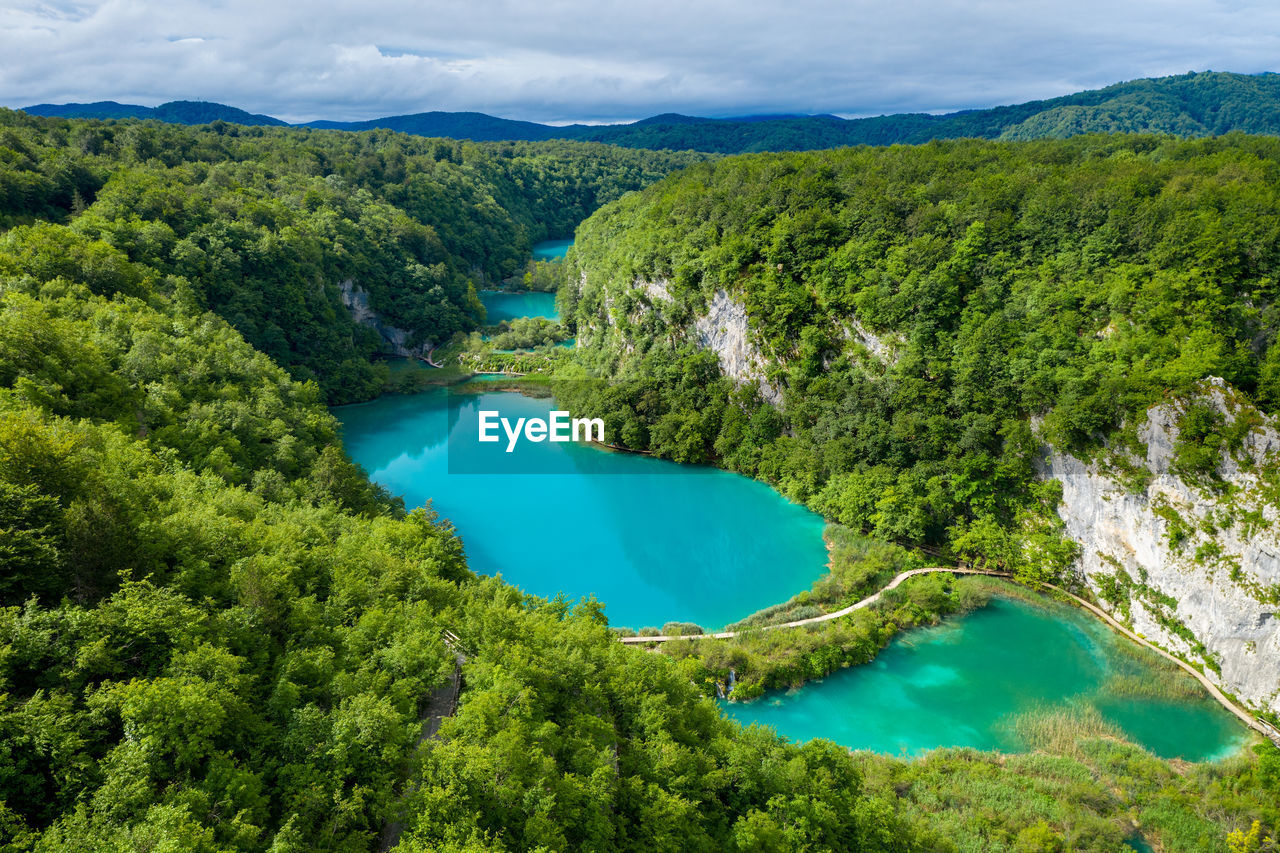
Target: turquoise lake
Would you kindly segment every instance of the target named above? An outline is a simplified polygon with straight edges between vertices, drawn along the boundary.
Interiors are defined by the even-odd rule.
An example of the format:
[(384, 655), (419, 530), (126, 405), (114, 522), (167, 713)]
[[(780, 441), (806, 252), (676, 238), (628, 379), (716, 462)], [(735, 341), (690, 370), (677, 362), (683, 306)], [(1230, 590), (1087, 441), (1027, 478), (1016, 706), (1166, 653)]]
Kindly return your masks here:
[(487, 322), (493, 326), (504, 320), (508, 321), (522, 317), (542, 317), (558, 321), (559, 316), (555, 303), (555, 293), (526, 292), (479, 291), (479, 297), (487, 312)]
[(534, 259), (544, 261), (552, 260), (564, 257), (574, 242), (573, 238), (542, 241), (533, 245), (531, 252)]
[(824, 737), (849, 748), (915, 756), (935, 747), (948, 746), (1015, 752), (1027, 749), (1012, 727), (1012, 716), (1048, 707), (1092, 707), (1131, 739), (1163, 757), (1202, 761), (1230, 755), (1250, 738), (1243, 726), (1196, 685), (1197, 698), (1170, 700), (1118, 694), (1109, 689), (1113, 679), (1149, 675), (1140, 656), (1154, 655), (1113, 634), (1105, 625), (1067, 606), (1046, 602), (1042, 607), (998, 596), (987, 606), (965, 616), (900, 635), (869, 664), (840, 671), (795, 691), (770, 693), (751, 703), (720, 703), (728, 715), (742, 723), (761, 723), (798, 742)]
[[(500, 445), (476, 445), (479, 409), (497, 409), (505, 417), (547, 417), (553, 402), (498, 390), (455, 396), (443, 388), (415, 395), (387, 397), (368, 403), (333, 410), (343, 424), (347, 451), (374, 479), (414, 507), (428, 502), (459, 529), (473, 571), (500, 575), (528, 592), (547, 597), (562, 592), (574, 599), (594, 594), (605, 605), (611, 624), (637, 628), (687, 620), (715, 629), (805, 590), (825, 571), (827, 555), (821, 537), (824, 521), (806, 508), (790, 503), (764, 484), (714, 468), (688, 466), (581, 445), (521, 442), (509, 458)], [(457, 473), (478, 468), (500, 473)]]

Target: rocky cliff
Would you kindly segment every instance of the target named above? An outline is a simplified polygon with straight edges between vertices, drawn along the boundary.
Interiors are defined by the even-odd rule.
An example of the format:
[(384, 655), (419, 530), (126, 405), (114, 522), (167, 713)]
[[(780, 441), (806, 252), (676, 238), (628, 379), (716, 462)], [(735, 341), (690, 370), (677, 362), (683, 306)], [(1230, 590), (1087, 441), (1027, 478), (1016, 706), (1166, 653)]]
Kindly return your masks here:
[(368, 293), (353, 281), (349, 279), (338, 284), (340, 298), (343, 304), (351, 313), (356, 322), (374, 329), (382, 338), (383, 350), (388, 354), (404, 357), (426, 358), (431, 348), (430, 342), (412, 344), (413, 332), (385, 323), (379, 315), (370, 306)]
[[(605, 289), (602, 295), (604, 323), (579, 331), (581, 340), (589, 341), (599, 334), (615, 338), (614, 346), (622, 352), (631, 353), (637, 336), (662, 328), (673, 338), (686, 337), (702, 348), (715, 352), (722, 373), (739, 384), (756, 384), (764, 399), (775, 405), (782, 405), (782, 387), (766, 377), (767, 361), (756, 343), (744, 305), (723, 289), (716, 290), (705, 305), (690, 309), (680, 303), (672, 293), (671, 282), (665, 279), (636, 279), (621, 294)], [(588, 286), (585, 275), (579, 281), (580, 292)]]
[(722, 290), (717, 290), (708, 304), (706, 313), (696, 318), (693, 325), (699, 345), (716, 353), (722, 373), (740, 384), (756, 383), (763, 397), (774, 405), (780, 405), (782, 400), (781, 388), (767, 380), (765, 374), (765, 360), (754, 343), (745, 307)]
[[(1043, 459), (1041, 475), (1061, 481), (1064, 496), (1059, 510), (1069, 535), (1082, 547), (1079, 568), (1084, 580), (1109, 610), (1139, 633), (1202, 668), (1207, 676), (1255, 709), (1280, 712), (1280, 533), (1276, 498), (1280, 491), (1280, 433), (1275, 422), (1257, 411), (1220, 380), (1208, 380), (1196, 396), (1151, 407), (1136, 433), (1141, 446), (1105, 452), (1090, 462), (1052, 450)], [(1191, 411), (1203, 421), (1208, 420), (1221, 436), (1235, 436), (1207, 461), (1202, 454), (1197, 467), (1188, 450), (1200, 446), (1183, 441)]]

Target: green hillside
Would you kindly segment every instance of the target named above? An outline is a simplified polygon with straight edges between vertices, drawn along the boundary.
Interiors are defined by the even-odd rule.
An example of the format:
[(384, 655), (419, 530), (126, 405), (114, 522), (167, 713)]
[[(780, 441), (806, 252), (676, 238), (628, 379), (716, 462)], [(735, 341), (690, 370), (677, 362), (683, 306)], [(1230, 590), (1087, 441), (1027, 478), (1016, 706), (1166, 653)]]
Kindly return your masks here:
[[(593, 141), (631, 148), (722, 153), (814, 150), (856, 145), (916, 144), (938, 139), (966, 138), (1011, 139), (1061, 138), (1093, 132), (1159, 133), (1190, 137), (1231, 133), (1280, 134), (1280, 75), (1204, 72), (1153, 79), (1141, 79), (1052, 99), (946, 114), (899, 114), (846, 120), (833, 116), (752, 116), (719, 120), (665, 113), (628, 124), (595, 126), (573, 125), (562, 127), (505, 119), (474, 112), (430, 112), (386, 117), (358, 122), (316, 121), (306, 126), (357, 131), (387, 129), (423, 136), (438, 136), (481, 141), (571, 139)], [(99, 104), (40, 105), (26, 109), (32, 114), (101, 118), (147, 117), (189, 124), (219, 119), (244, 124), (283, 124), (276, 120), (217, 105), (177, 102), (152, 109), (106, 102)]]
[[(572, 293), (579, 346), (596, 369), (622, 378), (669, 377), (664, 405), (619, 394), (600, 401), (629, 445), (683, 461), (717, 463), (763, 479), (836, 520), (884, 539), (944, 545), (1046, 577), (1065, 564), (1070, 551), (1056, 539), (1053, 484), (1037, 483), (1031, 416), (1056, 447), (1088, 454), (1115, 431), (1164, 395), (1190, 392), (1205, 377), (1221, 377), (1268, 412), (1280, 405), (1280, 350), (1276, 284), (1280, 271), (1280, 139), (1236, 135), (1212, 140), (1178, 142), (1149, 136), (1087, 136), (1059, 143), (939, 142), (921, 146), (736, 157), (694, 167), (603, 209), (581, 226), (569, 280), (586, 282)], [(744, 305), (767, 380), (782, 392), (781, 412), (765, 404), (755, 390), (707, 383), (716, 356), (697, 347), (687, 329), (721, 291)], [(664, 282), (665, 297), (655, 297), (642, 283)]]
[[(1238, 344), (1241, 334), (1270, 330), (1273, 142), (1259, 139), (1187, 144), (1133, 138), (1015, 146), (965, 143), (903, 151), (746, 158), (694, 170), (637, 196), (621, 193), (683, 162), (586, 145), (481, 147), (379, 134), (70, 121), (0, 113), (0, 850), (54, 853), (374, 851), (398, 824), (402, 851), (1119, 850), (1139, 825), (1166, 849), (1259, 850), (1257, 833), (1280, 822), (1280, 751), (1267, 747), (1205, 766), (1164, 762), (1130, 744), (1090, 735), (1019, 757), (943, 749), (919, 761), (855, 754), (822, 739), (800, 746), (729, 722), (706, 695), (706, 670), (617, 643), (597, 602), (544, 601), (468, 570), (463, 542), (427, 508), (407, 513), (347, 460), (312, 372), (331, 383), (362, 374), (363, 344), (329, 289), (339, 275), (380, 287), (386, 311), (465, 314), (463, 283), (503, 264), (551, 226), (612, 200), (581, 232), (594, 288), (610, 273), (670, 271), (681, 299), (697, 304), (704, 274), (741, 292), (777, 296), (775, 314), (751, 308), (782, 352), (793, 395), (805, 387), (818, 424), (829, 399), (818, 376), (831, 311), (861, 310), (876, 327), (898, 325), (914, 343), (899, 372), (860, 386), (869, 411), (913, 410), (884, 438), (894, 474), (929, 475), (949, 402), (965, 412), (960, 458), (1011, 472), (996, 508), (1018, 506), (1021, 460), (992, 446), (995, 416), (1049, 390), (982, 370), (998, 347), (1045, 354), (1044, 368), (1099, 418), (1117, 410), (1088, 389), (1097, 377), (1129, 401), (1214, 368), (1267, 399), (1270, 377)], [(1130, 387), (1111, 374), (1139, 335), (1195, 340), (1184, 358), (1166, 353)], [(447, 683), (464, 651), (462, 701), (434, 738), (423, 739), (431, 692)], [(1100, 320), (1099, 292), (1126, 325), (1106, 358), (1078, 333)], [(743, 454), (781, 450), (781, 424), (754, 409)], [(899, 606), (923, 619), (930, 591), (903, 586)], [(794, 458), (807, 464), (818, 433), (798, 432)], [(1053, 307), (1076, 321), (1057, 331), (1040, 322)], [(862, 381), (841, 361), (829, 390)], [(867, 254), (831, 252), (856, 231)], [(663, 386), (684, 381), (680, 362), (664, 362)], [(583, 326), (599, 311), (588, 291), (576, 314)], [(1081, 216), (1093, 226), (1078, 246), (1070, 236)], [(965, 345), (951, 363), (934, 345)], [(702, 362), (710, 394), (725, 390)], [(851, 473), (864, 447), (846, 448)]]
[(41, 221), (72, 222), (52, 239), (61, 247), (40, 257), (51, 270), (64, 261), (58, 255), (94, 254), (116, 248), (131, 262), (118, 272), (135, 286), (145, 278), (144, 265), (176, 280), (195, 303), (226, 318), (254, 346), (301, 379), (317, 379), (330, 403), (367, 399), (383, 384), (369, 359), (381, 344), (375, 331), (355, 324), (339, 300), (339, 284), (349, 281), (368, 292), (371, 306), (389, 323), (407, 330), (415, 343), (438, 343), (476, 327), (482, 312), (473, 290), (521, 269), (533, 241), (570, 233), (576, 223), (602, 204), (701, 158), (637, 151), (586, 143), (500, 144), (486, 146), (377, 132), (368, 134), (220, 126), (197, 129), (161, 123), (95, 124), (33, 119), (16, 112), (0, 115), (0, 151), (9, 167), (0, 176), (0, 226), (19, 226), (15, 234), (41, 233)]
[(916, 144), (932, 140), (969, 137), (993, 139), (1060, 138), (1094, 132), (1166, 133), (1181, 136), (1218, 135), (1233, 132), (1280, 134), (1280, 74), (1247, 75), (1209, 72), (1162, 78), (1137, 80), (1048, 100), (943, 115), (905, 114), (846, 120), (830, 117), (787, 118), (762, 121), (723, 121), (691, 123), (646, 123), (574, 130), (574, 137), (633, 147), (730, 153), (821, 149), (853, 145)]

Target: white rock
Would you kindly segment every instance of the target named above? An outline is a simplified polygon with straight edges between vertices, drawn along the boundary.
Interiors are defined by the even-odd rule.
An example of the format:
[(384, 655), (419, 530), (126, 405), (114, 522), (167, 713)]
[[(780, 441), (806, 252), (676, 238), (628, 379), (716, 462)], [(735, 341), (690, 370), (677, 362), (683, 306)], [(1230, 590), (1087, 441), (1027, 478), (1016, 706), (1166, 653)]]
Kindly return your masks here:
[[(1244, 512), (1257, 509), (1270, 523), (1276, 520), (1276, 508), (1266, 503), (1255, 471), (1280, 453), (1280, 434), (1270, 419), (1246, 437), (1241, 452), (1223, 459), (1217, 473), (1237, 490), (1229, 501), (1184, 481), (1172, 471), (1179, 418), (1186, 403), (1166, 403), (1151, 408), (1138, 434), (1147, 446), (1145, 458), (1137, 460), (1153, 476), (1143, 492), (1131, 493), (1097, 462), (1087, 464), (1069, 454), (1050, 450), (1040, 472), (1063, 483), (1063, 502), (1059, 510), (1069, 534), (1081, 547), (1079, 570), (1095, 593), (1121, 568), (1136, 585), (1145, 585), (1151, 592), (1130, 591), (1130, 611), (1133, 630), (1196, 663), (1202, 659), (1191, 643), (1158, 621), (1160, 612), (1182, 624), (1220, 667), (1219, 675), (1206, 666), (1204, 674), (1254, 708), (1280, 711), (1280, 606), (1260, 600), (1280, 582), (1280, 525), (1250, 526), (1241, 518)], [(1198, 398), (1233, 420), (1239, 410), (1229, 387), (1219, 379), (1206, 382)], [(1193, 529), (1175, 549), (1169, 535), (1176, 523), (1156, 512), (1165, 504)], [(1197, 549), (1217, 547), (1222, 555), (1215, 557)], [(1177, 603), (1172, 609), (1158, 603), (1163, 596)]]
[(722, 373), (740, 384), (757, 383), (764, 399), (777, 406), (782, 400), (782, 390), (765, 379), (765, 360), (752, 342), (750, 328), (745, 307), (722, 289), (716, 291), (708, 307), (707, 314), (695, 320), (694, 327), (700, 346), (716, 352)]

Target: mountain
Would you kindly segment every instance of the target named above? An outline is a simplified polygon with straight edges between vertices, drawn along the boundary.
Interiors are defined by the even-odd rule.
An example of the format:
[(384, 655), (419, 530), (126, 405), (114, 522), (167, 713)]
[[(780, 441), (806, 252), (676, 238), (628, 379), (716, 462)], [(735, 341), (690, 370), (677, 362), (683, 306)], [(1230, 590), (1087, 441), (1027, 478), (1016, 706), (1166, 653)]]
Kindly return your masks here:
[(1269, 73), (1256, 75), (1204, 72), (1154, 79), (1141, 79), (1048, 100), (940, 115), (902, 114), (846, 120), (831, 116), (741, 118), (692, 124), (685, 121), (648, 121), (631, 125), (595, 127), (575, 131), (575, 138), (633, 147), (687, 149), (719, 153), (821, 149), (854, 145), (916, 144), (938, 139), (971, 137), (993, 139), (1062, 138), (1090, 132), (1154, 132), (1186, 137), (1218, 135), (1234, 131), (1280, 134), (1280, 75)]
[(85, 104), (42, 104), (24, 107), (23, 111), (33, 115), (72, 118), (122, 119), (127, 118), (154, 119), (170, 123), (190, 125), (206, 124), (219, 120), (235, 124), (257, 126), (288, 126), (287, 122), (265, 115), (253, 114), (238, 108), (217, 103), (198, 101), (176, 101), (165, 103), (153, 108), (139, 105), (123, 104), (113, 101), (104, 101)]
[(563, 137), (561, 128), (529, 122), (504, 119), (477, 112), (449, 112), (433, 111), (424, 113), (386, 117), (360, 122), (313, 121), (304, 125), (311, 128), (362, 131), (380, 128), (427, 137), (445, 137), (483, 141), (512, 140), (536, 141)]
[[(1141, 79), (1052, 99), (941, 115), (916, 113), (849, 119), (828, 115), (763, 115), (718, 119), (667, 113), (625, 124), (556, 126), (501, 118), (474, 112), (431, 112), (385, 117), (359, 122), (313, 121), (302, 126), (353, 131), (381, 128), (422, 136), (467, 139), (476, 141), (573, 139), (655, 150), (691, 150), (725, 154), (770, 151), (813, 150), (859, 145), (919, 144), (937, 139), (972, 138), (1001, 139), (1063, 138), (1091, 132), (1151, 132), (1186, 137), (1218, 135), (1234, 131), (1280, 135), (1280, 75), (1269, 72), (1255, 75), (1204, 72), (1152, 79)], [(286, 122), (215, 103), (178, 101), (151, 108), (108, 101), (90, 104), (38, 105), (24, 109), (34, 115), (106, 119), (147, 117), (181, 124), (200, 124), (218, 119), (239, 124), (284, 126)]]
[(22, 108), (23, 111), (33, 115), (50, 117), (104, 119), (147, 118), (155, 117), (156, 109), (139, 105), (123, 104), (113, 101), (102, 101), (90, 103), (47, 104), (39, 104)]

